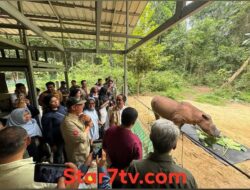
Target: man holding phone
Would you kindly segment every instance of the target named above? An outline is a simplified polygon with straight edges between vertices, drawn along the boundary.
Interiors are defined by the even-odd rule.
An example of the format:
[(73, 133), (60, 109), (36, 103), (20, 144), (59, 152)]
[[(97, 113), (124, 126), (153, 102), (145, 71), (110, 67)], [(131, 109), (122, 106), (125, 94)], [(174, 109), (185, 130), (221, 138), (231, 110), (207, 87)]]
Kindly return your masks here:
[[(57, 184), (47, 183), (42, 183), (34, 182), (35, 165), (32, 158), (24, 159), (23, 158), (24, 153), (31, 140), (26, 131), (26, 130), (21, 127), (12, 126), (14, 127), (6, 127), (0, 131), (0, 189), (18, 189), (16, 188), (25, 189), (33, 189), (56, 188), (54, 187), (62, 188), (66, 188), (65, 183), (65, 177), (60, 177)], [(65, 166), (73, 169), (75, 177), (77, 175), (77, 167), (72, 163), (66, 163)], [(78, 188), (78, 184), (76, 180), (76, 182), (70, 185), (70, 188)]]

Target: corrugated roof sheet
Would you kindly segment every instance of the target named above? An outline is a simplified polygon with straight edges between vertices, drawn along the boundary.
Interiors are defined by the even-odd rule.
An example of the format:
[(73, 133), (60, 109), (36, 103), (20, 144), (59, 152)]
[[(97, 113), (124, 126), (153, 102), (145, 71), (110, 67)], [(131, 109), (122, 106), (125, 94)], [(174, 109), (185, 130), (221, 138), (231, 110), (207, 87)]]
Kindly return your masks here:
[[(96, 28), (95, 1), (31, 1), (22, 1), (23, 5), (23, 14), (39, 27), (44, 27), (43, 30), (51, 37), (60, 38), (62, 30), (71, 29), (71, 31), (64, 33), (64, 38), (81, 39), (87, 39), (94, 40), (97, 38), (93, 35), (89, 35), (89, 32), (96, 32)], [(126, 1), (117, 1), (102, 1), (101, 23), (100, 32), (126, 34)], [(147, 1), (129, 1), (129, 34), (131, 34), (137, 22), (147, 3)], [(0, 27), (0, 34), (9, 35), (18, 35), (18, 31), (13, 25), (17, 25), (17, 22), (5, 13), (1, 11), (0, 16), (0, 24), (6, 24), (5, 27)], [(117, 37), (118, 36), (110, 38), (114, 42), (123, 42), (125, 38)], [(108, 41), (110, 36), (100, 34), (100, 40)], [(17, 4), (16, 1), (9, 2), (17, 8)], [(28, 30), (28, 35), (37, 35), (31, 31)], [(12, 25), (11, 29), (6, 29), (7, 25)], [(77, 29), (77, 32), (73, 32), (72, 29)], [(78, 32), (82, 30), (82, 34)]]

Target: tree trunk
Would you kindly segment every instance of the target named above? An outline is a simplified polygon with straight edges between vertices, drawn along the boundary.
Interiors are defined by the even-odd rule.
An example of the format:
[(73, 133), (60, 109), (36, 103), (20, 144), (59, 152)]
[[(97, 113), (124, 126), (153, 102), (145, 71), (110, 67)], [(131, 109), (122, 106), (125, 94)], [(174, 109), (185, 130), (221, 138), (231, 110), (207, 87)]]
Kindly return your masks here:
[(241, 73), (247, 66), (248, 65), (250, 61), (250, 56), (242, 65), (231, 77), (226, 81), (228, 82), (226, 82), (220, 87), (223, 88), (228, 85), (232, 83)]
[(142, 78), (138, 77), (137, 82), (137, 96), (141, 95), (140, 94), (140, 87), (141, 79)]

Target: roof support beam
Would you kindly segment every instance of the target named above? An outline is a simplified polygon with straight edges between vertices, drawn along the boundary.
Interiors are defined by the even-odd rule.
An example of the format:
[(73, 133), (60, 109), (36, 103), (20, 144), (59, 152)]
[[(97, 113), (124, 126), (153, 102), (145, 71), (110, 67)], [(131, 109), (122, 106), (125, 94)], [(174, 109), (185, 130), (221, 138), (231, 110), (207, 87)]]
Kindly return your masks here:
[[(44, 22), (48, 21), (49, 22), (55, 21), (53, 22), (58, 23), (58, 21), (56, 17), (55, 16), (41, 15), (24, 14), (24, 16), (28, 17), (31, 21)], [(88, 20), (81, 20), (74, 18), (67, 18), (66, 17), (62, 18), (63, 21), (74, 22), (79, 22), (83, 24), (91, 24), (95, 26), (96, 23), (92, 21)], [(101, 22), (101, 26), (104, 27), (102, 26), (110, 27), (112, 23), (108, 22)], [(124, 27), (126, 27), (126, 25), (122, 24), (114, 23), (113, 26)], [(0, 18), (10, 18), (6, 15), (0, 15)], [(136, 26), (134, 25), (130, 25), (128, 26), (132, 28)], [(47, 20), (44, 20), (45, 19)]]
[(55, 46), (61, 51), (65, 51), (64, 50), (63, 46), (54, 40), (50, 37), (41, 29), (32, 22), (16, 9), (13, 5), (6, 1), (0, 1), (0, 8), (8, 14), (24, 25), (28, 28), (30, 29), (38, 35), (42, 37), (47, 40)]
[(14, 48), (15, 49), (23, 49), (23, 50), (27, 49), (25, 45), (17, 43), (13, 41), (0, 37), (0, 43), (3, 43), (7, 45), (8, 46), (10, 46)]
[[(90, 53), (96, 53), (96, 49), (88, 49), (72, 48), (65, 48), (65, 52), (73, 52)], [(31, 47), (27, 47), (31, 50), (48, 51), (58, 51), (58, 49), (54, 47), (45, 47), (29, 46)], [(123, 50), (99, 50), (99, 53), (106, 54), (123, 54), (126, 52)]]
[(23, 59), (11, 58), (0, 58), (0, 67), (21, 67), (19, 66), (23, 67), (27, 67), (27, 59)]
[[(95, 11), (95, 8), (94, 7), (90, 7), (82, 5), (78, 5), (70, 3), (62, 2), (52, 2), (52, 5), (57, 6), (72, 8), (80, 8), (87, 9), (91, 11)], [(115, 10), (107, 9), (103, 9), (103, 12), (110, 13), (112, 14), (114, 11)], [(133, 13), (129, 12), (129, 16), (140, 16), (140, 14), (138, 13)], [(35, 3), (48, 4), (48, 2), (44, 1), (32, 1)], [(126, 15), (126, 12), (124, 11), (117, 11), (117, 14)]]
[(50, 68), (58, 69), (62, 69), (63, 71), (64, 67), (64, 66), (52, 64), (46, 63), (48, 62), (36, 61), (32, 61), (33, 67), (38, 68), (48, 68), (52, 69)]
[[(75, 29), (64, 29), (56, 27), (40, 27), (43, 31), (56, 32), (71, 33), (75, 34), (79, 34), (96, 35), (97, 33), (97, 32), (89, 30)], [(144, 37), (140, 36), (132, 35), (128, 35), (120, 33), (106, 32), (101, 32), (100, 30), (100, 36), (107, 36), (116, 37), (127, 38), (125, 37), (136, 39), (141, 39)], [(4, 28), (19, 29), (27, 29), (27, 27), (13, 24), (0, 24), (0, 28)]]
[(126, 50), (126, 53), (128, 53), (140, 46), (146, 42), (154, 38), (159, 35), (163, 32), (177, 24), (187, 17), (193, 14), (205, 6), (212, 2), (208, 1), (196, 1), (182, 8), (181, 14), (180, 12), (178, 12), (172, 17), (149, 34), (146, 36), (141, 40), (133, 45), (133, 46)]
[[(94, 41), (95, 39), (84, 38), (78, 37), (80, 38), (76, 37), (72, 37), (68, 38), (69, 37), (64, 37), (65, 41), (67, 39), (72, 39), (70, 40), (74, 39), (77, 40), (90, 41)], [(13, 48), (7, 45), (6, 46), (3, 46), (4, 44), (0, 42), (0, 46), (1, 44), (3, 48), (4, 47), (4, 49), (13, 49)], [(40, 36), (28, 35), (27, 35), (28, 37), (35, 38), (41, 38)], [(120, 40), (118, 41), (112, 41), (115, 43), (124, 43), (124, 41)], [(61, 36), (57, 36), (55, 37), (51, 37), (54, 39), (61, 39)], [(109, 40), (106, 40), (100, 39), (100, 41), (105, 42), (109, 42)], [(17, 36), (20, 34), (12, 34), (12, 36)]]
[(175, 14), (177, 17), (181, 15), (183, 7), (185, 6), (186, 1), (176, 1), (176, 5)]
[(95, 3), (96, 8), (95, 6), (96, 13), (95, 11), (96, 15), (96, 53), (100, 52), (99, 51), (100, 34), (100, 32), (101, 19), (102, 5), (102, 0), (97, 0)]

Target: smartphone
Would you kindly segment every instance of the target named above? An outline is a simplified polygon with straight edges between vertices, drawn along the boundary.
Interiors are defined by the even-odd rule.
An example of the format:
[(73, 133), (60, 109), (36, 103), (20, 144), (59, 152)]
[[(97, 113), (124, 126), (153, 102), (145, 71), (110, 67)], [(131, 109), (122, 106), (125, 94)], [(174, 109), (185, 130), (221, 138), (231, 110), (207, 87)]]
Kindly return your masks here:
[(95, 140), (97, 141), (93, 141), (92, 149), (93, 153), (93, 158), (94, 160), (97, 156), (98, 154), (98, 158), (101, 158), (102, 156), (102, 140)]
[(64, 171), (67, 167), (65, 165), (61, 164), (46, 164), (38, 163), (40, 164), (36, 164), (35, 167), (34, 181), (37, 182), (53, 183), (57, 183), (59, 178), (63, 176), (64, 176)]

